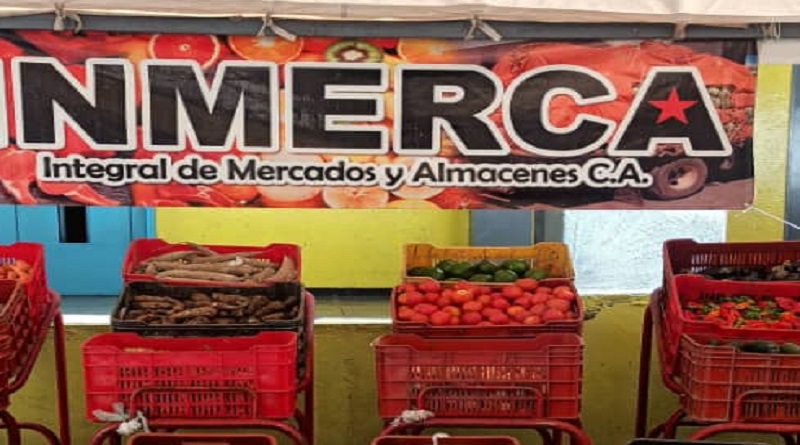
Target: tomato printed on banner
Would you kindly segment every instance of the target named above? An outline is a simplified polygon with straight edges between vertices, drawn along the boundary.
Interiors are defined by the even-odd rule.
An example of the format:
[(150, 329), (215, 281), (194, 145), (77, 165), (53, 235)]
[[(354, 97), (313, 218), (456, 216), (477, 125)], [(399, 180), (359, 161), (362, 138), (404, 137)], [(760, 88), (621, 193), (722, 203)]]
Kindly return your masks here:
[(405, 38), (297, 38), (168, 34), (148, 35), (90, 31), (80, 32), (0, 31), (0, 59), (4, 62), (6, 118), (0, 150), (0, 203), (101, 205), (370, 209), (538, 209), (745, 208), (753, 196), (752, 142), (757, 70), (746, 63), (757, 47), (752, 41), (658, 42), (482, 42)]

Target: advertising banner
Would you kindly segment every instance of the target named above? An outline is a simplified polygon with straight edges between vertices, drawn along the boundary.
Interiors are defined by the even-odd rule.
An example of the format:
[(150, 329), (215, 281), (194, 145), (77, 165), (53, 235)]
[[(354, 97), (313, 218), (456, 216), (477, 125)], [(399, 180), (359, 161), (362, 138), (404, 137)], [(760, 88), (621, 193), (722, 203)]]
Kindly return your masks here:
[(491, 43), (413, 39), (358, 39), (302, 38), (292, 41), (271, 37), (192, 35), (129, 35), (89, 32), (78, 35), (40, 31), (0, 32), (3, 89), (0, 95), (0, 196), (0, 204), (65, 204), (98, 206), (320, 208), (351, 209), (623, 209), (739, 209), (747, 207), (753, 196), (752, 142), (756, 76), (754, 42), (518, 42)]

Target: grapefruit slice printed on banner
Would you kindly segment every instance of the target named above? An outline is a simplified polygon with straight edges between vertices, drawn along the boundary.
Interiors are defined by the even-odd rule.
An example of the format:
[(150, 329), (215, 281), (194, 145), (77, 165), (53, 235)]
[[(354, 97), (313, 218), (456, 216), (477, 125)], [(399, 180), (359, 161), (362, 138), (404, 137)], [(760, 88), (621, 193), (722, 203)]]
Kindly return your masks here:
[(330, 208), (345, 209), (373, 209), (385, 207), (389, 200), (389, 193), (377, 187), (326, 187), (323, 191), (323, 200)]
[(433, 64), (440, 63), (438, 64), (455, 63), (457, 60), (457, 56), (455, 51), (459, 48), (454, 43), (442, 40), (424, 39), (404, 39), (400, 40), (397, 47), (397, 52), (400, 57), (407, 62), (421, 64), (429, 63)]
[(199, 35), (157, 34), (152, 37), (149, 43), (149, 56), (156, 59), (196, 60), (205, 70), (211, 67), (218, 61), (220, 54), (220, 43), (216, 36), (210, 35)]
[(232, 51), (244, 59), (252, 60), (269, 61), (281, 64), (296, 59), (302, 51), (304, 46), (304, 40), (301, 38), (291, 41), (278, 37), (236, 36), (228, 36), (228, 43)]

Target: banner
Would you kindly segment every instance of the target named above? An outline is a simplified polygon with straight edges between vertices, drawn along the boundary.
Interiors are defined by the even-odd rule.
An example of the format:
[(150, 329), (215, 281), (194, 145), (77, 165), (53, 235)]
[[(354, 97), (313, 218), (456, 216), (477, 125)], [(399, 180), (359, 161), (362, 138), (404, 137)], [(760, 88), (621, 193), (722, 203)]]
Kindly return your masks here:
[(92, 32), (79, 35), (38, 31), (0, 33), (3, 92), (0, 102), (0, 172), (0, 203), (90, 205), (94, 206), (322, 208), (353, 209), (526, 209), (631, 208), (644, 209), (745, 209), (753, 196), (752, 138), (755, 95), (755, 43), (739, 41), (668, 44), (660, 42), (492, 43), (411, 39), (361, 39), (301, 38), (291, 41), (271, 37), (190, 35), (126, 35)]

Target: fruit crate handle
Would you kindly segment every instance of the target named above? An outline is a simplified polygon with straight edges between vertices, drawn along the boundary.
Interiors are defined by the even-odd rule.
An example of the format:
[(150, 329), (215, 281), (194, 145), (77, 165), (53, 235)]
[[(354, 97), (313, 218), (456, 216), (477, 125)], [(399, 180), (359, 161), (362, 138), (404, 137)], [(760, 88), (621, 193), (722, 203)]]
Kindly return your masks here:
[(742, 418), (742, 408), (743, 402), (745, 402), (747, 398), (755, 396), (790, 396), (795, 398), (800, 403), (800, 390), (764, 390), (752, 390), (746, 391), (738, 395), (734, 400), (734, 407), (732, 419), (732, 422), (747, 422), (747, 420)]
[(180, 387), (158, 386), (139, 388), (131, 392), (131, 400), (129, 410), (129, 415), (135, 416), (138, 411), (145, 411), (137, 406), (145, 403), (140, 399), (149, 393), (168, 392), (177, 394), (184, 393), (217, 393), (226, 394), (237, 393), (244, 394), (249, 405), (250, 412), (254, 418), (257, 411), (256, 399), (257, 401), (256, 392), (249, 388), (219, 387)]
[(470, 390), (483, 392), (498, 391), (517, 391), (529, 393), (531, 399), (535, 400), (535, 408), (537, 415), (541, 416), (544, 412), (544, 397), (541, 391), (535, 388), (520, 386), (496, 386), (492, 385), (484, 386), (465, 386), (460, 385), (456, 386), (431, 386), (423, 388), (417, 396), (417, 407), (420, 409), (427, 409), (426, 402), (426, 398), (431, 392), (439, 390), (451, 391), (454, 390)]

